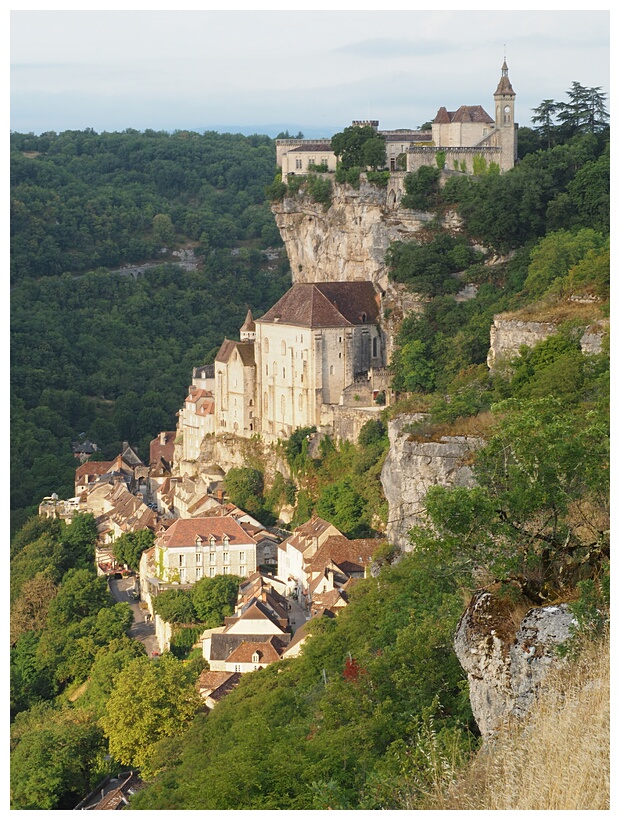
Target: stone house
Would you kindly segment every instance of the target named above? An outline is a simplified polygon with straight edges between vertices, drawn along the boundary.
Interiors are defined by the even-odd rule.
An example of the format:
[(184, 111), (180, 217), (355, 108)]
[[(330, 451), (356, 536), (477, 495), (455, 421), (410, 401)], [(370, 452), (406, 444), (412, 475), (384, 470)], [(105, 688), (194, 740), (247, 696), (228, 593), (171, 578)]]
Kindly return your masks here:
[(343, 536), (335, 526), (314, 515), (308, 522), (296, 528), (291, 536), (278, 546), (278, 576), (287, 586), (288, 593), (296, 596), (301, 604), (305, 606), (308, 593), (309, 576), (306, 570), (306, 566), (322, 545), (331, 536)]
[(202, 518), (177, 519), (167, 528), (162, 527), (156, 536), (155, 549), (156, 577), (167, 583), (192, 584), (204, 577), (212, 577), (223, 574), (232, 574), (244, 577), (256, 571), (256, 542), (233, 517), (200, 517)]

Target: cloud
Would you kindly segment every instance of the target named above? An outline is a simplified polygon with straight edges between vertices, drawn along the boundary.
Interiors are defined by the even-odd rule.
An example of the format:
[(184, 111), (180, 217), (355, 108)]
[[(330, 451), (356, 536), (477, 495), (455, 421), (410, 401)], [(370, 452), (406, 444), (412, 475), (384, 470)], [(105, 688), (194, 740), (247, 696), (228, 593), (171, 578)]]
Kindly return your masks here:
[(401, 59), (405, 57), (415, 57), (435, 55), (455, 51), (455, 46), (445, 41), (415, 41), (406, 39), (384, 38), (375, 38), (348, 44), (332, 50), (332, 53), (342, 53), (364, 58), (385, 59)]

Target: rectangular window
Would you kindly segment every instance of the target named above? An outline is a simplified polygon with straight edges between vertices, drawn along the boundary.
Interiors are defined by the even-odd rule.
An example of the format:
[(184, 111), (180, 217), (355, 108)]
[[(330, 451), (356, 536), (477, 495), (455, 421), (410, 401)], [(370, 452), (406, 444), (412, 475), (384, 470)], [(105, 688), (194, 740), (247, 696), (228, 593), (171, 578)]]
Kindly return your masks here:
[(202, 565), (202, 553), (198, 552), (197, 554), (196, 552), (196, 565)]
[(179, 565), (180, 567), (185, 566), (185, 555), (181, 554), (180, 556), (179, 554)]
[(246, 574), (246, 567), (243, 565), (242, 564), (239, 568), (239, 573), (241, 576), (245, 576)]
[(210, 554), (209, 559), (211, 564), (214, 564), (216, 561), (216, 553), (214, 552), (210, 552)]
[(244, 562), (245, 560), (245, 552), (243, 551), (239, 553), (239, 562)]
[(229, 554), (228, 552), (224, 552), (222, 555), (224, 565), (229, 563)]
[(196, 580), (200, 580), (203, 576), (203, 571), (202, 567), (197, 567), (196, 570)]
[(225, 574), (229, 574), (230, 567), (228, 566), (224, 566), (222, 569), (222, 574), (227, 575)]
[(209, 570), (209, 575), (210, 577), (214, 577), (215, 575), (215, 567), (210, 567)]
[(185, 584), (186, 580), (186, 570), (185, 568), (181, 568), (179, 572), (180, 582)]
[(235, 672), (241, 673), (241, 665), (239, 664), (235, 664)]

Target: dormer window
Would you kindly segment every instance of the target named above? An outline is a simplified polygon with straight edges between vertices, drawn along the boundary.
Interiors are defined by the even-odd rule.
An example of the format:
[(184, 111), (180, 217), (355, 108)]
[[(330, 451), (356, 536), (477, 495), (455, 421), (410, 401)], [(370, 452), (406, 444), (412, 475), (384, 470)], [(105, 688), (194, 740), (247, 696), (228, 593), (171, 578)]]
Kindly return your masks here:
[(224, 547), (228, 547), (229, 543), (229, 539), (230, 540), (228, 535), (224, 535), (223, 537), (223, 541)]
[(254, 652), (252, 656), (252, 663), (255, 664), (259, 663), (260, 659), (259, 652)]
[(216, 540), (214, 536), (212, 534), (210, 537), (210, 544), (211, 548), (214, 548), (216, 543)]
[(362, 323), (366, 323), (367, 321), (367, 315), (364, 311), (363, 313), (362, 311), (361, 318)]

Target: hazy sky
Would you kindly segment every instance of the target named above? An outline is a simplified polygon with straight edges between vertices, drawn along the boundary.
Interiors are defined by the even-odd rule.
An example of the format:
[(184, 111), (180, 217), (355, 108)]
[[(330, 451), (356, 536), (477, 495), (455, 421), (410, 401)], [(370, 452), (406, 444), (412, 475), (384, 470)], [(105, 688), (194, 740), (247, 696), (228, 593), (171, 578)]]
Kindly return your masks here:
[(76, 11), (11, 11), (11, 130), (36, 132), (92, 127), (97, 131), (133, 128), (215, 130), (238, 127), (272, 134), (284, 128), (304, 131), (307, 136), (330, 135), (355, 119), (378, 118), (382, 128), (415, 127), (434, 116), (438, 107), (480, 104), (492, 115), (492, 96), (499, 79), (505, 44), (510, 77), (517, 96), (517, 119), (521, 125), (529, 124), (531, 109), (545, 99), (563, 100), (573, 81), (609, 90), (609, 11), (489, 11), (234, 11), (90, 10), (76, 5)]

